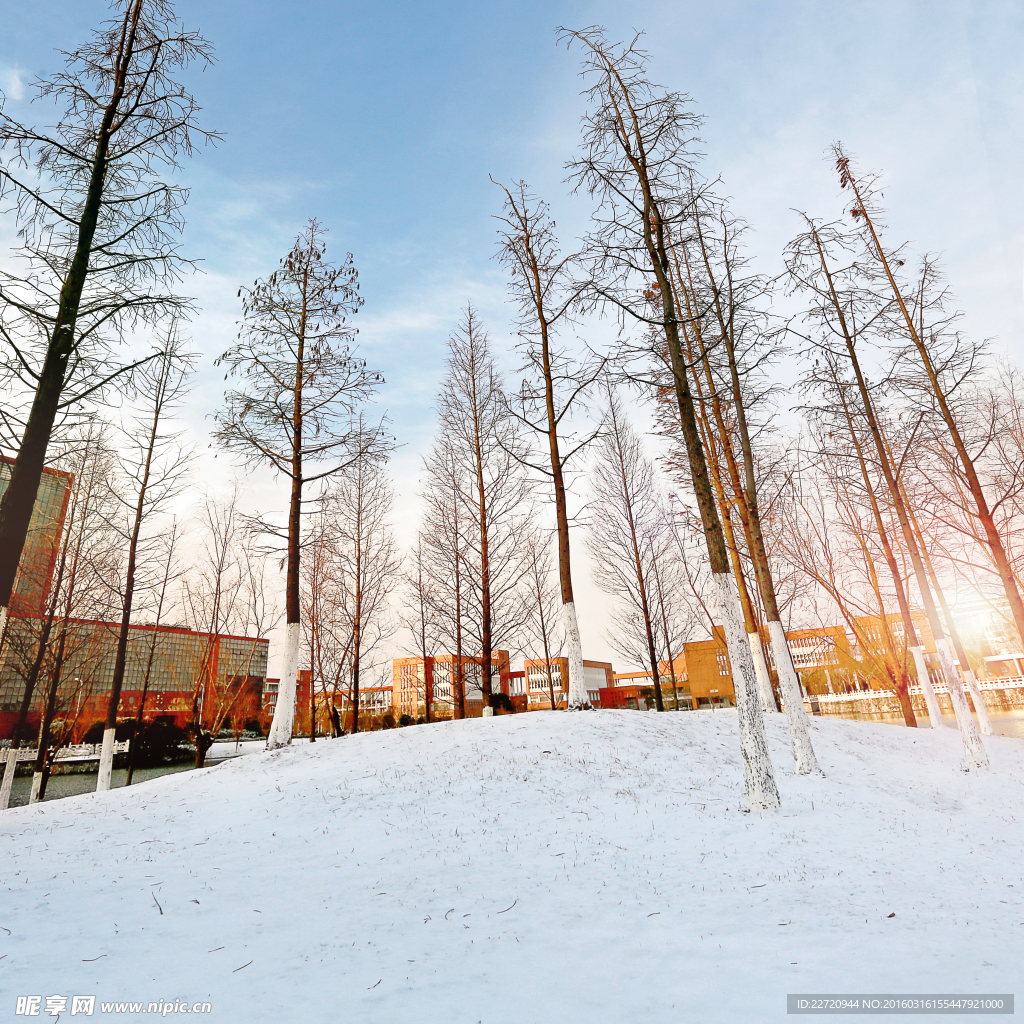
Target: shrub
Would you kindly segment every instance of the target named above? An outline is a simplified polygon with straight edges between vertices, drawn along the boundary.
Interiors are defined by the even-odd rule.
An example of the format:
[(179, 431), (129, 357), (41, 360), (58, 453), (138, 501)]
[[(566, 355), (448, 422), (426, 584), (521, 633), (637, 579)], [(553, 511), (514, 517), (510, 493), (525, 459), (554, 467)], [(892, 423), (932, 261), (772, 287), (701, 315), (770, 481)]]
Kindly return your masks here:
[(145, 725), (139, 736), (139, 747), (136, 753), (135, 762), (137, 767), (154, 766), (187, 758), (192, 756), (188, 736), (183, 728), (165, 720), (156, 720)]
[(489, 698), (489, 706), (497, 712), (502, 713), (512, 713), (514, 709), (509, 695), (502, 692), (492, 693)]
[[(115, 728), (115, 739), (118, 743), (133, 737), (137, 728), (137, 719), (132, 719), (117, 721)], [(93, 744), (102, 743), (106, 723), (98, 720), (91, 725), (82, 738), (81, 743)]]

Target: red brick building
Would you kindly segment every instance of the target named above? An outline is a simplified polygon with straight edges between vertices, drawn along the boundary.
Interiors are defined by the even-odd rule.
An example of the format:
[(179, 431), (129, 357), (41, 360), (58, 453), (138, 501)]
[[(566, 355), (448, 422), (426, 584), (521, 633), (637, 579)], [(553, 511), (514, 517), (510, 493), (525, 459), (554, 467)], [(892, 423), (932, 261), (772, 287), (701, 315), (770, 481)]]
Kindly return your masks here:
[[(567, 707), (568, 685), (568, 659), (564, 657), (550, 659), (550, 663), (542, 659), (527, 659), (524, 663), (524, 671), (521, 675), (517, 674), (511, 689), (511, 695), (518, 697), (525, 696), (527, 710), (548, 710), (552, 708), (551, 696), (553, 690), (556, 709)], [(584, 676), (590, 702), (596, 706), (600, 706), (600, 692), (613, 685), (614, 672), (611, 664), (584, 660)]]
[[(205, 728), (225, 727), (261, 718), (268, 644), (265, 639), (203, 633), (176, 626), (137, 625), (130, 627), (118, 720), (135, 720), (145, 692), (143, 721), (166, 720), (185, 728), (198, 717)], [(90, 726), (106, 717), (120, 623), (74, 619), (68, 625), (57, 697), (57, 735), (65, 736), (75, 743)], [(24, 616), (10, 619), (7, 653), (0, 671), (0, 690), (6, 710), (0, 718), (0, 738), (8, 738), (16, 720), (16, 712), (28, 667), (36, 652), (42, 619)], [(29, 725), (37, 724), (53, 670), (52, 660), (45, 663)]]
[[(460, 667), (464, 687), (466, 713), (467, 717), (478, 717), (482, 714), (483, 702), (481, 681), (482, 655), (477, 652), (459, 659), (456, 655), (443, 654), (425, 658), (414, 657), (394, 659), (391, 693), (391, 712), (397, 717), (405, 713), (416, 719), (426, 716), (426, 701), (430, 701), (432, 719), (452, 718), (454, 710), (454, 695)], [(508, 650), (493, 650), (491, 661), (492, 677), (491, 684), (492, 692), (509, 694), (510, 656)]]

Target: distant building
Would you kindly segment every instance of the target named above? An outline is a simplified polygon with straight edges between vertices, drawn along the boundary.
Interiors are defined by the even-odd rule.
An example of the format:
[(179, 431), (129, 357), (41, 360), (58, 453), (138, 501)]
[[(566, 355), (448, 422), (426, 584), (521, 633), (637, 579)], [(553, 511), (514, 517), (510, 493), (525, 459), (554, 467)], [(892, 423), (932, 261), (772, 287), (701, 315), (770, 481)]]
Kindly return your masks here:
[[(426, 701), (430, 701), (431, 717), (437, 719), (453, 717), (455, 703), (456, 685), (461, 675), (464, 691), (467, 717), (480, 717), (483, 705), (481, 652), (459, 658), (450, 654), (435, 655), (425, 659), (416, 657), (394, 659), (391, 693), (391, 710), (396, 717), (406, 713), (415, 719), (426, 715)], [(509, 693), (510, 657), (508, 650), (493, 650), (491, 658), (492, 675), (491, 686), (492, 693)]]
[[(568, 659), (564, 657), (550, 659), (550, 682), (548, 669), (549, 663), (543, 659), (529, 659), (524, 662), (524, 671), (521, 678), (517, 678), (511, 690), (511, 696), (525, 696), (528, 711), (551, 709), (551, 694), (553, 690), (556, 708), (567, 707), (568, 691)], [(600, 705), (600, 691), (613, 685), (614, 675), (612, 664), (583, 660), (584, 677), (589, 699), (595, 706)]]
[[(176, 626), (135, 625), (129, 631), (126, 665), (118, 719), (135, 719), (146, 688), (144, 721), (163, 719), (184, 727), (200, 715), (204, 726), (210, 727), (218, 717), (242, 722), (260, 717), (266, 673), (268, 640), (203, 633)], [(105, 719), (114, 670), (119, 623), (74, 619), (69, 622), (57, 696), (57, 718), (66, 724), (73, 743), (95, 722)], [(15, 723), (28, 668), (37, 653), (41, 618), (20, 617), (9, 620), (7, 656), (0, 670), (0, 738), (9, 737)], [(30, 724), (39, 720), (43, 698), (52, 680), (52, 664), (45, 663)]]
[[(351, 731), (353, 724), (352, 698), (348, 687), (324, 688), (320, 685), (312, 696), (315, 708), (317, 736), (329, 734), (333, 725), (338, 725), (346, 731)], [(361, 686), (359, 694), (360, 729), (371, 728), (381, 716), (391, 710), (391, 687)], [(299, 669), (297, 674), (293, 731), (297, 735), (309, 735), (311, 704), (312, 671), (308, 669)], [(269, 727), (276, 709), (280, 683), (280, 678), (267, 678), (264, 690), (262, 727)]]
[[(66, 472), (44, 468), (37, 493), (9, 609), (11, 616), (44, 615), (46, 600), (60, 545), (60, 539), (67, 510), (73, 477)], [(14, 460), (0, 456), (0, 498), (6, 492)]]

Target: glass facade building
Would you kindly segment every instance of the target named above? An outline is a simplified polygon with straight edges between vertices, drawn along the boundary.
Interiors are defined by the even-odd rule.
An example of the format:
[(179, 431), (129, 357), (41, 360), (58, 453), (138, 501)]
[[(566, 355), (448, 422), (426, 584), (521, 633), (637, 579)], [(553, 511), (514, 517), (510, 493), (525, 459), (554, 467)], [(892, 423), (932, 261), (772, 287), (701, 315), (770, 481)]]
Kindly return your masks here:
[[(210, 728), (226, 717), (243, 721), (261, 715), (267, 666), (268, 640), (197, 632), (180, 627), (139, 625), (130, 628), (119, 718), (135, 718), (146, 688), (145, 721), (162, 716), (184, 726), (201, 713), (203, 724)], [(57, 694), (57, 718), (69, 721), (71, 734), (77, 737), (96, 721), (105, 717), (112, 682), (119, 624), (110, 622), (71, 619), (64, 640), (64, 655)], [(37, 648), (41, 619), (23, 617), (9, 620), (10, 642), (0, 674), (0, 712), (12, 717), (17, 712), (29, 666)], [(52, 682), (60, 636), (56, 622), (36, 692), (34, 720), (41, 714), (44, 696)]]
[[(69, 473), (45, 468), (40, 481), (9, 610), (12, 615), (42, 615), (60, 543), (60, 537), (67, 509), (72, 479)], [(0, 498), (9, 484), (13, 460), (0, 456)]]

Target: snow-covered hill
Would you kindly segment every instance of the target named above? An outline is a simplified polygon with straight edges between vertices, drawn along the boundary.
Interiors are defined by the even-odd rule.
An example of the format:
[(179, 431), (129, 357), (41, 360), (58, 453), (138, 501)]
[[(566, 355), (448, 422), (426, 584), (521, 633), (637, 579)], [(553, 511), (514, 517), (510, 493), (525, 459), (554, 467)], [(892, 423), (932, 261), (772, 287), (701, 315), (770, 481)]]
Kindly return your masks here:
[(377, 1024), (500, 1024), (783, 1021), (787, 992), (1024, 992), (1024, 741), (987, 737), (994, 768), (982, 777), (962, 774), (957, 733), (814, 719), (813, 738), (827, 778), (795, 777), (781, 715), (767, 726), (785, 807), (765, 818), (743, 813), (735, 714), (602, 712), (584, 714), (535, 713), (366, 734), (263, 754), (121, 790), (13, 810), (0, 816), (4, 889), (0, 908), (0, 1013), (13, 1021), (17, 995), (97, 995), (95, 1020), (135, 1020), (132, 1014), (103, 1014), (101, 1001), (210, 1001), (216, 1022), (373, 1022)]

